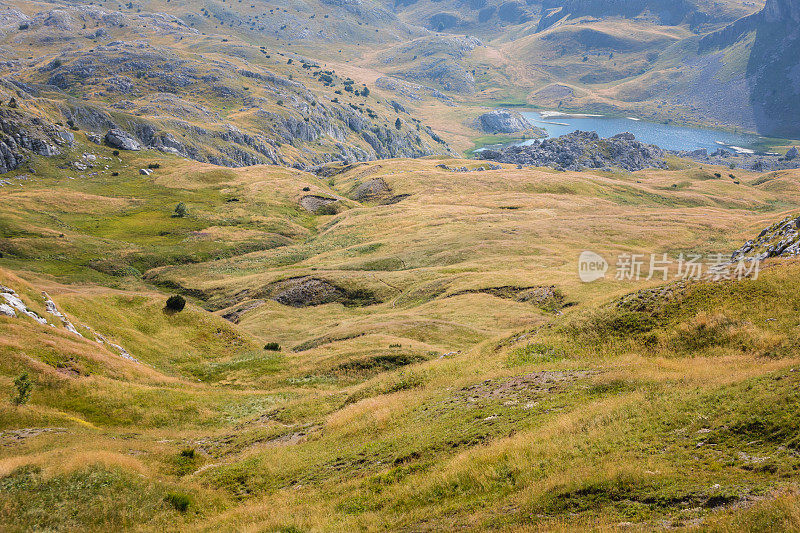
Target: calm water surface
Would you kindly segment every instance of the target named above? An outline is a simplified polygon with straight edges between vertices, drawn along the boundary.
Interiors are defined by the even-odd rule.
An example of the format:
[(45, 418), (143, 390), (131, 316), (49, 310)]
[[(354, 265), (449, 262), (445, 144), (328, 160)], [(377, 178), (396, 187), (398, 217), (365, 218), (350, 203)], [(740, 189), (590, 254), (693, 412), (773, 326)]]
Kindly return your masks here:
[[(631, 132), (640, 141), (647, 144), (653, 144), (668, 150), (695, 150), (704, 148), (711, 152), (723, 147), (733, 152), (737, 149), (754, 150), (767, 139), (757, 135), (732, 133), (713, 129), (679, 126), (649, 122), (632, 118), (617, 118), (587, 115), (569, 115), (545, 111), (521, 111), (522, 115), (531, 123), (545, 130), (551, 138), (570, 133), (576, 130), (595, 131), (604, 139), (620, 133)], [(526, 141), (521, 144), (529, 144), (533, 141)]]

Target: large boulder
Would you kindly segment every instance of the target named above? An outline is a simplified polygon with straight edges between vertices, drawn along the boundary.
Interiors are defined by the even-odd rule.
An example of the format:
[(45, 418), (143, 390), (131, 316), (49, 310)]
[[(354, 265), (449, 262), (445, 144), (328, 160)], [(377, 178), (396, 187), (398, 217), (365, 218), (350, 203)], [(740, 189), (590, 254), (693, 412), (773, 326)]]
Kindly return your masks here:
[(498, 109), (478, 116), (478, 124), (480, 129), (487, 133), (514, 133), (532, 129), (533, 125), (528, 122), (519, 112), (513, 111), (506, 109)]
[(108, 131), (105, 137), (106, 143), (110, 146), (114, 148), (125, 150), (137, 151), (142, 149), (142, 145), (132, 136), (123, 130), (115, 128)]

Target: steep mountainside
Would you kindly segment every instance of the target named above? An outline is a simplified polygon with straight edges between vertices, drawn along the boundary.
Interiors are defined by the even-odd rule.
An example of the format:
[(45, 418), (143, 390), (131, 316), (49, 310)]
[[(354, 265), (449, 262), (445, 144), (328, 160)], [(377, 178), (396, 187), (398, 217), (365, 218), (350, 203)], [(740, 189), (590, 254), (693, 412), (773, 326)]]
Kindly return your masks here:
[(706, 36), (700, 42), (700, 51), (709, 54), (729, 53), (738, 48), (743, 48), (747, 64), (740, 64), (735, 74), (737, 83), (744, 83), (749, 101), (741, 103), (752, 110), (752, 123), (758, 131), (775, 135), (796, 136), (800, 133), (800, 46), (800, 0), (768, 0), (763, 10), (740, 20), (721, 30)]

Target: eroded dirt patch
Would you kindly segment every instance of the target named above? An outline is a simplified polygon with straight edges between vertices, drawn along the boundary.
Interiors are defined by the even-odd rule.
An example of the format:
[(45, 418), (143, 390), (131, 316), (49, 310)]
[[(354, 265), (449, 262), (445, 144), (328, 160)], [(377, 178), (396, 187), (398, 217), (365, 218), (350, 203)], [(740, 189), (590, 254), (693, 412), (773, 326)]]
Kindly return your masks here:
[(533, 286), (529, 287), (507, 286), (501, 286), (499, 287), (493, 287), (477, 289), (471, 289), (459, 291), (450, 295), (451, 297), (466, 294), (473, 294), (477, 293), (488, 294), (500, 298), (507, 299), (519, 302), (530, 303), (546, 310), (556, 311), (567, 306), (564, 294), (555, 286)]
[(301, 198), (299, 202), (302, 208), (312, 213), (315, 213), (326, 206), (337, 202), (337, 199), (333, 198), (325, 197), (314, 195), (306, 195)]
[(0, 431), (0, 447), (11, 446), (20, 444), (27, 439), (32, 438), (47, 433), (63, 433), (67, 431), (67, 428), (57, 427), (45, 427), (41, 428), (25, 428), (21, 429)]
[(580, 378), (588, 377), (593, 372), (585, 371), (541, 371), (508, 378), (489, 380), (461, 389), (455, 393), (455, 396), (471, 401), (490, 400), (501, 400), (506, 401), (524, 399), (536, 394), (561, 392), (570, 382)]
[(355, 186), (349, 194), (349, 197), (359, 202), (372, 201), (383, 199), (391, 194), (391, 189), (387, 183), (381, 178), (373, 178)]
[(291, 307), (305, 307), (322, 305), (335, 302), (350, 307), (366, 306), (381, 302), (372, 292), (365, 289), (346, 289), (326, 280), (309, 276), (302, 276), (273, 283), (265, 287), (257, 296), (270, 299)]

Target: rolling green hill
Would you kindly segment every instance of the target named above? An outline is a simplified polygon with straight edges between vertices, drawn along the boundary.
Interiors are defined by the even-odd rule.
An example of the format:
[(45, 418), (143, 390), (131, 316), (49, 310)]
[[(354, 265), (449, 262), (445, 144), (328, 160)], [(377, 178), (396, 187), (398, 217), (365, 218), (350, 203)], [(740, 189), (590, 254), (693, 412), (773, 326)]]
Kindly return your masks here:
[[(457, 154), (477, 145), (541, 134), (511, 109), (489, 115), (520, 127), (486, 132), (475, 119), (496, 107), (544, 106), (795, 135), (795, 0), (743, 1), (544, 2), (331, 0), (91, 3), (6, 0), (0, 11), (0, 531), (18, 531), (793, 531), (800, 530), (798, 273), (800, 170), (752, 171), (691, 161), (653, 148), (635, 173), (605, 166), (633, 139), (594, 143), (597, 170), (569, 171), (463, 158)], [(593, 282), (581, 281), (579, 260), (587, 251), (606, 272)], [(707, 276), (687, 280), (685, 258), (698, 255)], [(571, 154), (576, 142), (550, 143), (550, 150)], [(670, 258), (663, 275), (647, 275), (663, 257)], [(744, 265), (751, 273), (742, 279), (723, 275)], [(757, 271), (739, 258), (764, 257)], [(643, 276), (623, 268), (637, 258)]]
[[(756, 280), (665, 284), (660, 280), (580, 282), (575, 274), (579, 252), (592, 249), (610, 258), (623, 253), (726, 252), (800, 206), (798, 171), (718, 177), (719, 170), (673, 160), (670, 169), (623, 173), (568, 173), (445, 159), (403, 159), (324, 167), (318, 174), (274, 166), (227, 169), (147, 150), (113, 155), (112, 148), (93, 145), (77, 132), (78, 150), (110, 164), (83, 175), (58, 168), (58, 157), (34, 157), (35, 175), (7, 172), (0, 215), (0, 284), (46, 324), (20, 312), (0, 318), (0, 379), (8, 392), (25, 372), (34, 388), (25, 404), (0, 403), (2, 529), (303, 530), (443, 529), (586, 529), (630, 523), (649, 530), (663, 524), (721, 530), (768, 523), (786, 531), (797, 525), (795, 372), (795, 261), (774, 259)], [(180, 313), (165, 308), (167, 296), (179, 293), (189, 301)], [(453, 173), (462, 164), (474, 171)]]

